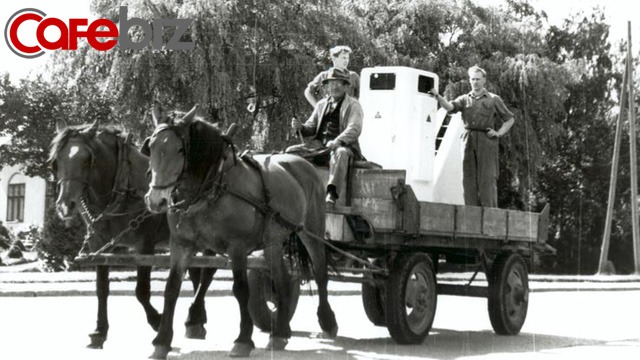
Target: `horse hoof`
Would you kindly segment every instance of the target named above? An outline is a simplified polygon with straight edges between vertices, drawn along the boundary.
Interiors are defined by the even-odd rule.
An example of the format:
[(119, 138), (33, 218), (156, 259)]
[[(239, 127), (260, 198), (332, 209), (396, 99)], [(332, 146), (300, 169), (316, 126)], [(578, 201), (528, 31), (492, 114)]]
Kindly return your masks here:
[(87, 345), (87, 348), (92, 349), (102, 349), (103, 345), (106, 340), (106, 336), (103, 335), (98, 333), (93, 333), (89, 335), (90, 339), (90, 344)]
[(276, 337), (272, 336), (270, 338), (266, 348), (267, 350), (271, 350), (280, 351), (284, 350), (286, 346), (288, 343), (288, 339), (280, 337)]
[(148, 358), (153, 359), (162, 360), (166, 360), (167, 358), (168, 353), (172, 350), (170, 346), (155, 346), (155, 348), (153, 354)]
[(327, 339), (335, 339), (337, 336), (338, 331), (338, 327), (336, 326), (330, 331), (323, 331), (322, 336), (322, 338)]
[(205, 339), (206, 337), (207, 332), (203, 325), (204, 324), (198, 324), (196, 325), (190, 325), (186, 326), (186, 332), (185, 337), (189, 339)]
[(253, 344), (244, 343), (236, 342), (233, 347), (229, 354), (230, 357), (249, 357), (252, 350), (253, 350), (254, 346)]

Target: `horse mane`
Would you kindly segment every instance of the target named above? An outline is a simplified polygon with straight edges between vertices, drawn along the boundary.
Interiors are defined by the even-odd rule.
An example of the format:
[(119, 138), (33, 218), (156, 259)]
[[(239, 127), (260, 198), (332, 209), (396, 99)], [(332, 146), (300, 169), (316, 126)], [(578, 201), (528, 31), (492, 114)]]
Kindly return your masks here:
[(204, 179), (212, 166), (218, 163), (224, 155), (223, 151), (225, 140), (221, 130), (216, 126), (207, 122), (197, 117), (187, 125), (188, 137), (187, 171), (192, 175), (200, 179)]
[[(59, 153), (66, 145), (71, 138), (78, 136), (83, 136), (86, 140), (86, 135), (82, 133), (92, 125), (90, 124), (82, 124), (84, 125), (68, 126), (61, 132), (59, 132), (51, 142), (50, 150), (48, 159), (48, 163), (53, 163)], [(115, 126), (107, 125), (109, 126), (100, 126), (98, 131), (105, 132), (124, 139), (121, 129)]]

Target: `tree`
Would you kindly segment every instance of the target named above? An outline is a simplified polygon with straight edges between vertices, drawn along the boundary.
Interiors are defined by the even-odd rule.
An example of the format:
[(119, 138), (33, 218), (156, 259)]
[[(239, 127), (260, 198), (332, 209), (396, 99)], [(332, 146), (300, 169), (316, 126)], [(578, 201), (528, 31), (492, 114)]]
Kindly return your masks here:
[[(302, 94), (305, 87), (315, 74), (329, 66), (327, 50), (333, 45), (346, 44), (354, 49), (350, 68), (358, 72), (365, 66), (388, 65), (412, 66), (435, 72), (440, 76), (440, 92), (451, 99), (470, 90), (466, 69), (476, 64), (488, 70), (488, 90), (499, 94), (514, 112), (517, 124), (501, 142), (500, 207), (537, 210), (545, 203), (551, 204), (551, 244), (559, 249), (558, 263), (548, 269), (561, 272), (590, 272), (596, 264), (602, 230), (613, 133), (613, 89), (620, 85), (619, 49), (611, 49), (602, 10), (570, 17), (561, 27), (548, 26), (545, 13), (538, 11), (525, 0), (506, 0), (503, 6), (480, 6), (473, 1), (325, 0), (306, 1), (208, 0), (161, 2), (135, 0), (128, 2), (128, 18), (193, 18), (189, 31), (182, 40), (196, 43), (194, 51), (170, 51), (158, 49), (95, 51), (83, 43), (77, 52), (57, 52), (51, 64), (52, 81), (39, 79), (12, 86), (6, 77), (0, 84), (0, 130), (16, 141), (0, 148), (1, 162), (30, 164), (30, 173), (46, 173), (43, 162), (56, 120), (63, 118), (74, 124), (99, 121), (118, 124), (141, 139), (151, 134), (150, 106), (155, 98), (174, 109), (186, 111), (198, 102), (202, 118), (225, 127), (236, 122), (240, 127), (234, 139), (237, 145), (263, 151), (280, 150), (294, 141), (289, 134), (289, 120), (293, 115), (304, 120), (311, 111)], [(618, 269), (627, 270), (630, 220), (624, 215), (616, 217), (611, 252)], [(98, 16), (118, 21), (120, 3), (114, 0), (93, 0), (92, 9)], [(619, 191), (617, 208), (630, 207), (627, 183)], [(140, 29), (134, 28), (128, 34), (135, 40), (141, 39)], [(163, 29), (164, 41), (172, 35), (174, 29)], [(621, 173), (629, 172), (622, 160)]]
[[(596, 271), (604, 225), (613, 143), (615, 117), (610, 111), (615, 105), (612, 101), (612, 79), (621, 79), (620, 73), (614, 69), (608, 41), (608, 27), (604, 22), (604, 16), (601, 11), (596, 11), (590, 16), (579, 14), (566, 20), (562, 27), (551, 27), (547, 34), (548, 49), (546, 55), (556, 63), (575, 62), (581, 64), (583, 70), (578, 81), (568, 85), (568, 96), (564, 102), (566, 117), (562, 122), (561, 136), (552, 148), (555, 156), (543, 165), (540, 172), (540, 193), (551, 205), (552, 222), (556, 231), (550, 242), (559, 250), (558, 266), (561, 271), (575, 273), (592, 273)], [(629, 233), (630, 221), (622, 212), (613, 227), (612, 244), (626, 244), (631, 248)], [(629, 208), (628, 184), (620, 181), (616, 208)], [(614, 261), (618, 270), (629, 271), (629, 261), (624, 259), (623, 254), (612, 250), (612, 257), (618, 257)], [(620, 161), (620, 178), (628, 178), (628, 162)]]
[(29, 176), (38, 176), (49, 179), (50, 172), (46, 164), (46, 160), (48, 156), (48, 145), (55, 131), (55, 121), (67, 119), (68, 109), (65, 102), (66, 94), (61, 89), (57, 88), (39, 77), (34, 80), (21, 80), (19, 86), (12, 85), (7, 74), (0, 81), (0, 135), (9, 139), (7, 143), (0, 145), (0, 165), (23, 165), (25, 174)]

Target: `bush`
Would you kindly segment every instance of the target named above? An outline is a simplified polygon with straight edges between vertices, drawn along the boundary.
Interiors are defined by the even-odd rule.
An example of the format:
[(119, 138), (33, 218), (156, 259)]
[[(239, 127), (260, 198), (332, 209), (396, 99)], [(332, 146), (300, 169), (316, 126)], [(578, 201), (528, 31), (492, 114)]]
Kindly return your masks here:
[(58, 217), (54, 209), (50, 209), (47, 214), (43, 234), (42, 240), (38, 242), (35, 247), (38, 254), (38, 258), (42, 260), (47, 271), (61, 271), (68, 270), (68, 264), (78, 253), (82, 245), (86, 230), (85, 226), (80, 216), (76, 216), (69, 221), (65, 222)]
[(16, 241), (14, 241), (12, 245), (17, 243), (17, 246), (20, 246), (20, 250), (25, 251), (29, 249), (34, 247), (38, 242), (42, 241), (43, 235), (42, 228), (35, 225), (31, 225), (28, 230), (18, 232), (16, 236)]
[(23, 258), (23, 253), (24, 245), (18, 240), (16, 240), (11, 246), (8, 251), (7, 256), (8, 258), (13, 259), (19, 259)]
[(5, 250), (9, 248), (12, 242), (11, 235), (9, 231), (4, 225), (1, 220), (0, 222), (0, 248), (1, 250)]
[(11, 245), (11, 240), (1, 235), (0, 236), (0, 250), (7, 250)]

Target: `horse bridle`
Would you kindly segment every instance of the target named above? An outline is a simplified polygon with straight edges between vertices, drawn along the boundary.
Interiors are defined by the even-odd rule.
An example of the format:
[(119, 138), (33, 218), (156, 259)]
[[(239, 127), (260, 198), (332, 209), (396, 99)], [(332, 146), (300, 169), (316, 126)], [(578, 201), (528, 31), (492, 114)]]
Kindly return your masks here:
[(157, 126), (150, 138), (158, 136), (161, 132), (168, 131), (173, 131), (182, 143), (183, 153), (183, 166), (180, 175), (172, 182), (168, 184), (159, 185), (155, 184), (150, 184), (150, 188), (156, 190), (165, 190), (169, 188), (174, 187), (180, 182), (182, 175), (186, 172), (188, 164), (187, 158), (189, 151), (189, 142), (184, 133), (176, 126), (172, 124), (168, 124), (164, 123)]
[[(183, 164), (183, 168), (179, 176), (171, 183), (162, 185), (150, 184), (150, 188), (157, 190), (164, 190), (173, 187), (175, 188), (180, 182), (188, 167), (189, 147), (190, 143), (184, 131), (172, 124), (165, 124), (167, 123), (158, 125), (151, 137), (151, 139), (161, 132), (170, 130), (174, 132), (179, 139), (181, 140), (183, 148), (183, 155), (184, 159)], [(227, 144), (227, 148), (222, 151), (222, 155), (218, 164), (212, 164), (209, 169), (205, 177), (200, 185), (194, 198), (191, 203), (195, 202), (203, 195), (203, 191), (207, 184), (216, 184), (222, 176), (224, 172), (225, 157), (224, 153), (230, 148), (234, 151), (234, 163), (237, 164), (235, 152), (235, 149), (230, 139), (225, 135), (221, 135), (223, 141)], [(182, 204), (175, 204), (171, 207), (178, 207)]]
[[(111, 208), (116, 207), (119, 205), (118, 197), (131, 191), (127, 180), (126, 188), (122, 186), (119, 176), (119, 172), (122, 171), (121, 167), (125, 165), (119, 161), (120, 155), (126, 157), (126, 146), (127, 146), (122, 138), (116, 136), (117, 148), (118, 153), (116, 163), (116, 179), (110, 192), (111, 194), (111, 198), (105, 206), (103, 211), (96, 215), (92, 214), (88, 207), (86, 195), (87, 188), (94, 194), (94, 196), (98, 197), (98, 195), (89, 184), (87, 179), (76, 177), (64, 177), (58, 180), (58, 186), (64, 181), (75, 181), (84, 184), (83, 194), (81, 196), (81, 203), (90, 221), (90, 226), (105, 216), (113, 216), (124, 215), (126, 214), (110, 213)], [(90, 167), (91, 169), (95, 168), (96, 158), (96, 149), (88, 142), (84, 139), (80, 139), (80, 143), (87, 149), (90, 155)], [(57, 167), (54, 162), (54, 167)], [(119, 153), (124, 151), (124, 153)]]

